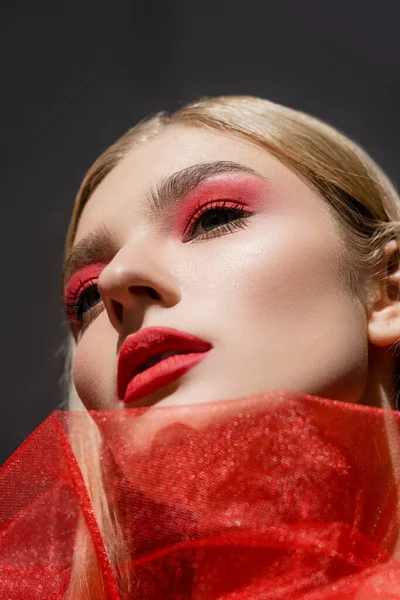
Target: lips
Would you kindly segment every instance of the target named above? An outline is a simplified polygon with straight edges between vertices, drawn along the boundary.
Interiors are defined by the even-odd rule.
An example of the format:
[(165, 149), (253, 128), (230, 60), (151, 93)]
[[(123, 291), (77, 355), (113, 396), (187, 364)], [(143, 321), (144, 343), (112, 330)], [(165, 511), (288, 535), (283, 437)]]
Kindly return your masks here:
[(191, 334), (170, 328), (160, 327), (150, 327), (142, 330), (126, 339), (121, 348), (118, 363), (118, 398), (126, 403), (131, 403), (167, 385), (177, 379), (207, 356), (212, 347), (211, 344)]

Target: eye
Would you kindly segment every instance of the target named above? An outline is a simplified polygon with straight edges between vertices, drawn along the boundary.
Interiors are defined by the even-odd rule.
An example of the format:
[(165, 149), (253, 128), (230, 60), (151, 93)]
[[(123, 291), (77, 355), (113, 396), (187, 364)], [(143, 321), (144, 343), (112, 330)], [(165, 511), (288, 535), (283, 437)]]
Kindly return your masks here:
[(97, 280), (88, 280), (79, 282), (76, 288), (67, 291), (65, 299), (65, 311), (74, 327), (80, 330), (84, 330), (88, 325), (102, 309), (102, 299), (98, 289)]
[(77, 309), (78, 315), (82, 319), (83, 315), (100, 302), (101, 302), (101, 297), (96, 283), (87, 287), (80, 295), (78, 301), (78, 305)]
[(247, 217), (251, 215), (244, 210), (243, 206), (235, 204), (229, 201), (214, 202), (200, 208), (195, 214), (188, 226), (184, 237), (186, 242), (196, 239), (207, 239), (225, 233), (230, 233), (237, 229), (245, 227)]

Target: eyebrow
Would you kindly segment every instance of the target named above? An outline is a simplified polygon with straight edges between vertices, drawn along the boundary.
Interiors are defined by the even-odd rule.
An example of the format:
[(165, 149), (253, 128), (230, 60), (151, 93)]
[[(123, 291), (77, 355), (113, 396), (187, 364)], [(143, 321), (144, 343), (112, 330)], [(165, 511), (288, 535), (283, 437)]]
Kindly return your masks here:
[(63, 289), (72, 275), (76, 272), (85, 267), (96, 262), (105, 262), (115, 255), (118, 250), (114, 241), (111, 233), (106, 226), (101, 226), (94, 229), (93, 231), (71, 247), (65, 258), (62, 276), (62, 285)]
[[(217, 175), (235, 172), (247, 173), (266, 180), (264, 176), (252, 169), (242, 164), (229, 161), (215, 161), (208, 163), (199, 163), (186, 168), (164, 178), (152, 189), (148, 197), (147, 209), (150, 216), (165, 212), (170, 206), (206, 180)], [(94, 230), (77, 243), (73, 245), (67, 253), (64, 264), (62, 279), (63, 290), (73, 273), (91, 264), (110, 260), (118, 251), (116, 244), (110, 231), (106, 226), (102, 225)]]
[(179, 199), (186, 195), (204, 181), (212, 177), (222, 174), (237, 172), (247, 173), (265, 179), (263, 176), (254, 170), (244, 165), (230, 161), (217, 161), (213, 162), (196, 164), (179, 171), (163, 179), (152, 191), (149, 199), (150, 201), (148, 205), (151, 213), (162, 212)]

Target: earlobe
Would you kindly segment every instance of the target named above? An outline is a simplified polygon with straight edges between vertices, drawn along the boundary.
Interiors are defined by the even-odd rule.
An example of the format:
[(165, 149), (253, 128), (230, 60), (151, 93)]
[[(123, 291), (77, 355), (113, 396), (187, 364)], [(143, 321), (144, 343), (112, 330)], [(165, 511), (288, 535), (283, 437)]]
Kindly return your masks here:
[(384, 247), (380, 272), (380, 279), (373, 303), (370, 310), (368, 325), (368, 338), (371, 343), (376, 346), (383, 347), (392, 345), (400, 341), (400, 272), (399, 249), (398, 243), (394, 240), (390, 240)]

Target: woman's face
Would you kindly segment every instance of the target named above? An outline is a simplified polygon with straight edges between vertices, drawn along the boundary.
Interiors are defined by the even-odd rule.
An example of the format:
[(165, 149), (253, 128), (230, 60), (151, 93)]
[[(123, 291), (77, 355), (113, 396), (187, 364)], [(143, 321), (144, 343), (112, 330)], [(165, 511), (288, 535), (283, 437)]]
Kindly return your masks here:
[[(365, 308), (345, 282), (343, 267), (346, 256), (338, 228), (324, 201), (301, 179), (272, 155), (243, 139), (205, 129), (174, 125), (166, 128), (154, 139), (133, 149), (98, 186), (83, 209), (67, 271), (66, 299), (77, 340), (72, 373), (79, 396), (88, 409), (129, 407), (146, 404), (191, 404), (226, 399), (276, 390), (294, 391), (352, 402), (359, 402), (367, 381), (367, 320)], [(180, 375), (132, 402), (122, 402), (117, 393), (118, 352), (129, 344), (139, 330), (144, 336), (151, 327), (167, 327), (199, 337), (212, 348), (196, 364)]]

